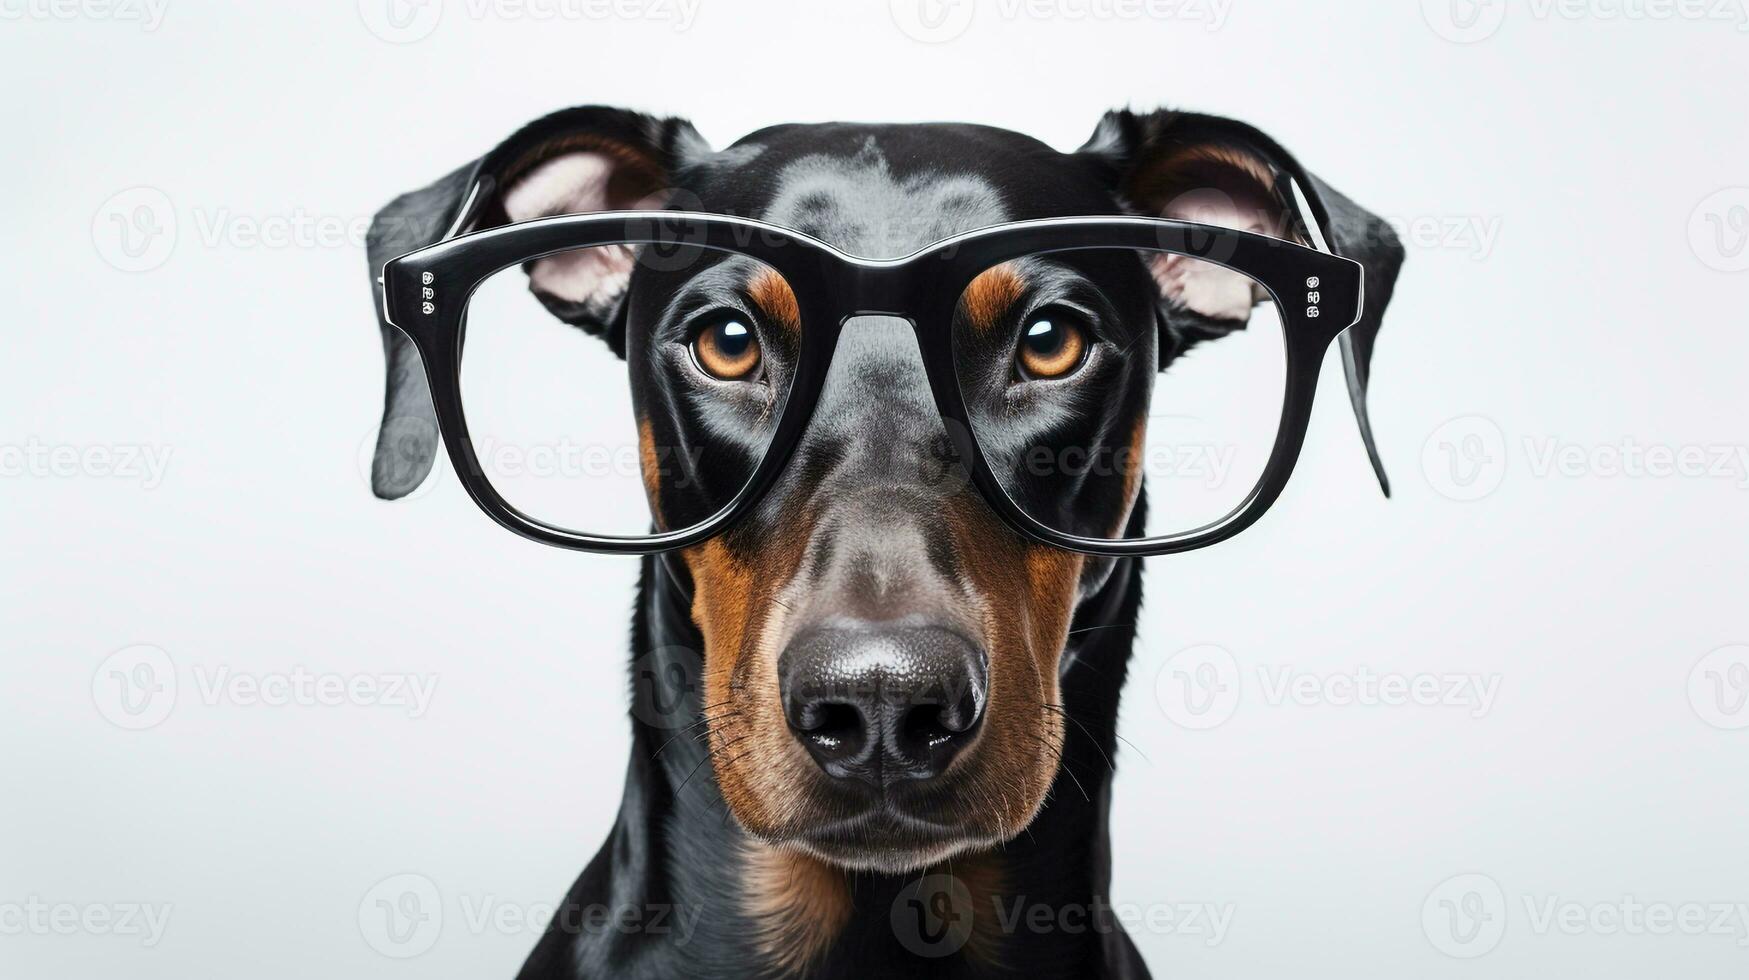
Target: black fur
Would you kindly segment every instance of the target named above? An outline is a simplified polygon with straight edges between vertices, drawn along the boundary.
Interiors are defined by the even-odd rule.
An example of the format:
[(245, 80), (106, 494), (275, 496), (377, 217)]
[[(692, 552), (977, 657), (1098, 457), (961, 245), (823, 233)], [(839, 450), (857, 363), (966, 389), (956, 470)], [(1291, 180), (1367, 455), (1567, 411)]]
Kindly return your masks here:
[[(524, 980), (583, 977), (668, 978), (739, 978), (761, 974), (762, 962), (750, 941), (754, 928), (739, 905), (739, 868), (732, 856), (743, 833), (729, 820), (700, 743), (645, 722), (633, 712), (633, 750), (620, 812), (610, 837), (570, 890), (561, 908), (668, 907), (700, 913), (697, 930), (689, 937), (567, 927), (561, 913), (518, 974)], [(1116, 711), (1141, 598), (1140, 565), (1127, 561), (1074, 620), (1076, 666), (1063, 678), (1064, 705), (1075, 719), (1050, 801), (1027, 831), (1003, 848), (1009, 895), (1025, 896), (1029, 904), (1094, 906), (1096, 897), (1109, 899), (1110, 845), (1107, 828), (1112, 771), (1106, 760), (1117, 758)], [(908, 952), (895, 936), (889, 916), (900, 889), (917, 877), (855, 873), (849, 877), (856, 907), (850, 925), (812, 976), (825, 977), (970, 977), (991, 975), (958, 956), (924, 960)], [(1148, 973), (1121, 928), (1072, 935), (1015, 933), (1002, 958), (1032, 976), (1134, 978)], [(697, 678), (700, 664), (687, 656), (703, 642), (690, 618), (685, 584), (658, 558), (645, 558), (633, 620), (633, 649), (663, 651), (657, 659), (640, 658), (640, 669), (680, 658), (680, 677)], [(997, 915), (995, 908), (976, 908), (976, 915)], [(648, 689), (633, 691), (633, 699), (650, 696)]]
[[(1062, 154), (1018, 133), (967, 125), (889, 126), (838, 124), (772, 127), (712, 154), (686, 123), (589, 106), (531, 123), (481, 160), (393, 203), (380, 214), (369, 239), (372, 265), (441, 236), (473, 181), (539, 157), (544, 142), (581, 131), (611, 138), (669, 176), (670, 206), (755, 217), (798, 228), (857, 254), (892, 257), (967, 228), (1019, 218), (1123, 212), (1149, 206), (1125, 196), (1132, 175), (1175, 147), (1214, 142), (1251, 152), (1303, 183), (1338, 250), (1368, 266), (1367, 303), (1355, 341), (1360, 387), (1402, 251), (1384, 224), (1309, 175), (1267, 136), (1234, 121), (1179, 113), (1108, 113), (1082, 151)], [(519, 975), (526, 980), (592, 976), (738, 978), (765, 973), (742, 902), (738, 854), (745, 834), (730, 816), (708, 763), (705, 744), (663, 718), (698, 718), (703, 640), (692, 618), (691, 580), (678, 557), (644, 558), (632, 622), (634, 734), (620, 812), (610, 838), (578, 879)], [(1068, 741), (1048, 799), (1028, 829), (1002, 847), (1003, 895), (1058, 907), (1108, 904), (1112, 869), (1108, 824), (1118, 708), (1142, 595), (1138, 561), (1089, 561), (1060, 672)], [(784, 499), (819, 491), (824, 480), (856, 480), (858, 455), (908, 461), (939, 453), (939, 423), (905, 331), (869, 330), (841, 346), (809, 435), (761, 514), (730, 533), (738, 547), (756, 548)], [(898, 940), (889, 915), (914, 875), (849, 873), (855, 912), (811, 974), (822, 977), (951, 977), (1017, 973), (1040, 977), (1142, 977), (1148, 974), (1127, 937), (1110, 918), (1081, 933), (1015, 931), (1000, 940), (997, 970), (965, 956), (919, 957)], [(417, 486), (437, 448), (428, 392), (411, 343), (384, 324), (390, 382), (375, 478), (378, 495), (397, 497)], [(663, 402), (662, 377), (628, 348), (626, 302), (580, 326), (603, 336), (630, 365), (636, 401)], [(1182, 311), (1165, 310), (1159, 363), (1218, 331)], [(644, 923), (605, 923), (587, 911), (637, 908)], [(474, 224), (502, 223), (503, 209), (488, 199)], [(852, 532), (841, 547), (877, 547)], [(931, 551), (907, 559), (951, 565)], [(659, 908), (667, 924), (659, 929), (647, 918)], [(662, 699), (680, 698), (679, 715)], [(862, 529), (878, 539), (887, 528)]]

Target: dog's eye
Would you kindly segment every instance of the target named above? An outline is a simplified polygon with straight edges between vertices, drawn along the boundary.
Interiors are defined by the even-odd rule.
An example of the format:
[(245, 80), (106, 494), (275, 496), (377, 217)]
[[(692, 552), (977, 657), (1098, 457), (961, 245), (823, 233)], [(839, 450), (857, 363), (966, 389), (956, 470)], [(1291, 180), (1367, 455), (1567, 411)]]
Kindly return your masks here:
[(725, 312), (709, 318), (695, 334), (690, 345), (694, 361), (701, 370), (715, 378), (727, 381), (748, 381), (756, 379), (761, 363), (761, 352), (756, 333), (749, 319), (737, 313)]
[(1031, 314), (1022, 332), (1015, 360), (1017, 373), (1022, 380), (1047, 380), (1065, 377), (1077, 369), (1085, 359), (1089, 344), (1089, 331), (1082, 315), (1061, 307), (1048, 307)]

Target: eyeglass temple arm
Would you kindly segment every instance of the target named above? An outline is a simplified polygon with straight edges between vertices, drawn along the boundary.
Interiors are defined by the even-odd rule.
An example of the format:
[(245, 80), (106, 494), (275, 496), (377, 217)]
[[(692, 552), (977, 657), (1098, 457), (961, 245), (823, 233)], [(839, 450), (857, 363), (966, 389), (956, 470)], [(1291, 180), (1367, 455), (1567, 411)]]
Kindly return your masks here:
[[(1361, 376), (1350, 325), (1338, 337), (1350, 400), (1371, 465), (1384, 495), (1390, 497), (1390, 484), (1375, 441), (1367, 408), (1365, 383)], [(1333, 255), (1337, 254), (1327, 240), (1314, 212), (1297, 181), (1290, 175), (1285, 175), (1301, 225), (1305, 230), (1312, 247), (1319, 251)], [(1364, 307), (1364, 279), (1363, 275), (1360, 296), (1357, 301), (1357, 320)]]
[[(482, 174), (475, 180), (444, 233), (431, 244), (436, 244), (455, 238), (468, 231), (476, 218), (483, 202), (489, 198), (494, 182), (490, 174)], [(394, 321), (389, 312), (389, 294), (386, 281), (386, 270), (379, 269), (375, 282), (383, 289), (383, 319), (392, 325)]]

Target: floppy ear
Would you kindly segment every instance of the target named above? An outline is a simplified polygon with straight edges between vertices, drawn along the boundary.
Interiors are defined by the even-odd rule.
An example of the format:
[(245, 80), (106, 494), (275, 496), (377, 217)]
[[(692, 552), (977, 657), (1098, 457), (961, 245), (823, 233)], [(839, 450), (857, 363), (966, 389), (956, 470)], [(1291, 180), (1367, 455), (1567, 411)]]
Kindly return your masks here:
[[(456, 233), (557, 214), (609, 210), (661, 208), (668, 202), (676, 169), (709, 151), (701, 136), (684, 119), (661, 119), (620, 109), (588, 106), (558, 112), (528, 124), (481, 158), (421, 189), (399, 196), (375, 215), (367, 237), (367, 253), (373, 282), (388, 260)], [(387, 365), (386, 401), (372, 468), (372, 489), (379, 498), (394, 499), (411, 492), (427, 475), (438, 453), (438, 431), (425, 371), (413, 341), (383, 319), (382, 283), (373, 286)], [(532, 292), (559, 319), (602, 338), (619, 356), (624, 357), (624, 320), (620, 302), (634, 263), (630, 249), (601, 248), (540, 259), (524, 265)]]
[[(1374, 343), (1405, 252), (1390, 225), (1312, 175), (1272, 139), (1249, 125), (1220, 117), (1163, 110), (1142, 114), (1124, 110), (1106, 113), (1081, 151), (1107, 166), (1119, 202), (1134, 213), (1196, 221), (1249, 231), (1310, 245), (1315, 242), (1302, 217), (1317, 222), (1332, 252), (1359, 262), (1365, 270), (1363, 309), (1359, 320), (1340, 337), (1351, 402), (1375, 473), (1388, 496), (1389, 486), (1373, 439), (1365, 398)], [(1253, 306), (1266, 297), (1249, 278), (1208, 262), (1163, 256), (1151, 268), (1161, 289), (1161, 367), (1197, 343), (1215, 339), (1245, 326)], [(1311, 215), (1302, 215), (1293, 195), (1292, 183), (1303, 192)]]

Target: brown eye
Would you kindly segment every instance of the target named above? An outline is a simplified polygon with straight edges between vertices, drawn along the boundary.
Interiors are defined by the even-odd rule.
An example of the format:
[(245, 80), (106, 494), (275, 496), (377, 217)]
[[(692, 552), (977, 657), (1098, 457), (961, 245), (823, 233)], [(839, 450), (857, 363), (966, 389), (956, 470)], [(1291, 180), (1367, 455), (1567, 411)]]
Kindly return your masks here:
[(1064, 377), (1079, 367), (1084, 360), (1088, 347), (1088, 333), (1081, 316), (1060, 308), (1046, 308), (1030, 316), (1021, 336), (1016, 358), (1017, 373), (1024, 380), (1046, 380)]
[(755, 379), (761, 363), (761, 353), (755, 331), (749, 320), (734, 314), (725, 314), (707, 322), (706, 326), (695, 335), (691, 345), (693, 357), (699, 368), (712, 377), (727, 381), (746, 381)]

